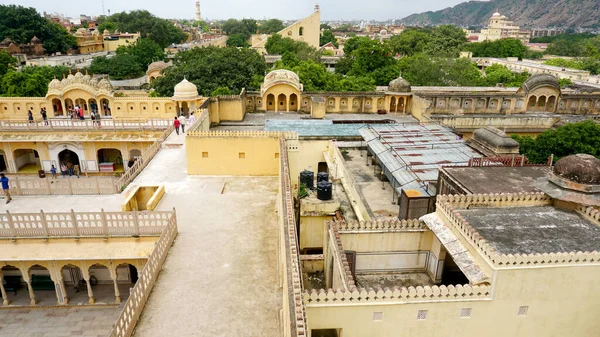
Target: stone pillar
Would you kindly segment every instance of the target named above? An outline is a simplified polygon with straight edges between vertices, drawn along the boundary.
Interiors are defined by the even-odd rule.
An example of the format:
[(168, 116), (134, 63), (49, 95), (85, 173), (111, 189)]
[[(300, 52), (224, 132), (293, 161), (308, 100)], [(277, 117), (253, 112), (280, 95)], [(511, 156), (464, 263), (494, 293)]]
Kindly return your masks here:
[(89, 275), (88, 275), (86, 279), (84, 275), (84, 278), (86, 282), (87, 290), (89, 299), (88, 302), (90, 304), (95, 304), (95, 299), (93, 293)]
[(28, 271), (27, 273), (23, 274), (23, 278), (27, 285), (28, 290), (30, 299), (30, 305), (36, 305), (38, 302), (35, 297), (34, 291), (31, 285), (30, 277)]
[(113, 281), (115, 294), (115, 302), (117, 303), (121, 303), (121, 299), (120, 292), (118, 287), (117, 278), (116, 266), (110, 270), (111, 277)]
[[(62, 275), (57, 275), (55, 282), (57, 301), (57, 305), (66, 305), (69, 303), (69, 299), (67, 295), (66, 289)], [(60, 290), (60, 294), (59, 292), (58, 290)]]
[(3, 301), (3, 305), (6, 306), (10, 304), (11, 302), (8, 298), (8, 297), (3, 284), (3, 275), (1, 269), (0, 271), (0, 291)]

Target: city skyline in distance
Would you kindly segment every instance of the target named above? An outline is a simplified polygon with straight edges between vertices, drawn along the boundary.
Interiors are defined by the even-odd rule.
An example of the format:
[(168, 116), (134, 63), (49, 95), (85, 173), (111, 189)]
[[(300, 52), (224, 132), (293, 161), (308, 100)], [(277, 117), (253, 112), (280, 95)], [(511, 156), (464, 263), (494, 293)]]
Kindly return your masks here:
[[(459, 0), (426, 0), (418, 2), (403, 0), (398, 1), (390, 0), (374, 0), (369, 2), (354, 0), (324, 0), (311, 2), (286, 0), (275, 1), (271, 0), (249, 0), (243, 1), (237, 0), (201, 1), (202, 17), (214, 20), (233, 18), (251, 18), (255, 19), (276, 18), (284, 20), (290, 20), (302, 18), (312, 12), (315, 4), (319, 3), (322, 13), (322, 20), (383, 20), (400, 19), (412, 14), (432, 10), (439, 10), (465, 1)], [(102, 15), (103, 3), (107, 15), (109, 10), (111, 14), (125, 11), (138, 10), (147, 10), (155, 15), (163, 18), (186, 19), (193, 19), (195, 15), (195, 0), (172, 0), (167, 3), (155, 1), (131, 0), (127, 1), (107, 0), (99, 0), (84, 2), (73, 0), (64, 0), (53, 2), (45, 0), (0, 0), (0, 4), (5, 5), (12, 4), (36, 8), (39, 12), (56, 13), (71, 17), (78, 17), (82, 14), (91, 16)]]

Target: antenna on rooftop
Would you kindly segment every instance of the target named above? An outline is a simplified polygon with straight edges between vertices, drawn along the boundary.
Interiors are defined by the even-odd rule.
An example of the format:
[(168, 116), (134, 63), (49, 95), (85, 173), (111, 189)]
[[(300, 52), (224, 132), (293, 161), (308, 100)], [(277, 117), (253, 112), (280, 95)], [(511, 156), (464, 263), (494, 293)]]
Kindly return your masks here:
[(104, 0), (101, 1), (102, 5), (102, 15), (105, 15), (105, 11)]

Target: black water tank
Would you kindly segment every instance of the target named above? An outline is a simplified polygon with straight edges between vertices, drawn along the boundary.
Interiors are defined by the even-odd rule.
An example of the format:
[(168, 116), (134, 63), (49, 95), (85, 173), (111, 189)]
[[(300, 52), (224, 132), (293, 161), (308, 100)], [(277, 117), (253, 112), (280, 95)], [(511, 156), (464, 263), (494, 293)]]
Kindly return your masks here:
[(331, 200), (332, 198), (332, 183), (327, 181), (322, 181), (317, 183), (317, 198), (320, 200)]
[(319, 172), (317, 175), (317, 183), (323, 181), (328, 181), (329, 179), (329, 174), (326, 172)]
[(300, 183), (305, 185), (306, 187), (310, 189), (314, 189), (314, 172), (306, 170), (305, 170), (300, 173)]

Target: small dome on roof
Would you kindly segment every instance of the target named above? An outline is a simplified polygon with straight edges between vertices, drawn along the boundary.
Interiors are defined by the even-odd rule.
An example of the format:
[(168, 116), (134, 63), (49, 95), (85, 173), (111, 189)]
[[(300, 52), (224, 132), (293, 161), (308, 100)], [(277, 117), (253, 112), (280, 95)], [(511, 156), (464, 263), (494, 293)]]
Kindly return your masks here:
[(499, 17), (502, 15), (498, 12), (496, 12), (491, 16), (494, 17)]
[(399, 77), (391, 81), (388, 86), (388, 91), (393, 92), (411, 92), (411, 84), (400, 76)]
[(557, 77), (549, 74), (536, 74), (531, 76), (522, 84), (521, 89), (526, 93), (527, 93), (539, 87), (546, 86), (554, 87), (556, 89), (560, 91), (560, 85)]
[(556, 162), (553, 171), (554, 174), (558, 176), (580, 184), (596, 185), (600, 184), (600, 159), (588, 154), (575, 154), (577, 155), (572, 155), (562, 158)]
[(178, 100), (193, 100), (197, 99), (199, 95), (196, 85), (195, 85), (184, 78), (182, 81), (175, 86), (173, 99)]
[(158, 61), (150, 64), (147, 69), (147, 73), (149, 73), (156, 70), (161, 70), (166, 68), (169, 67), (169, 64), (163, 61)]

